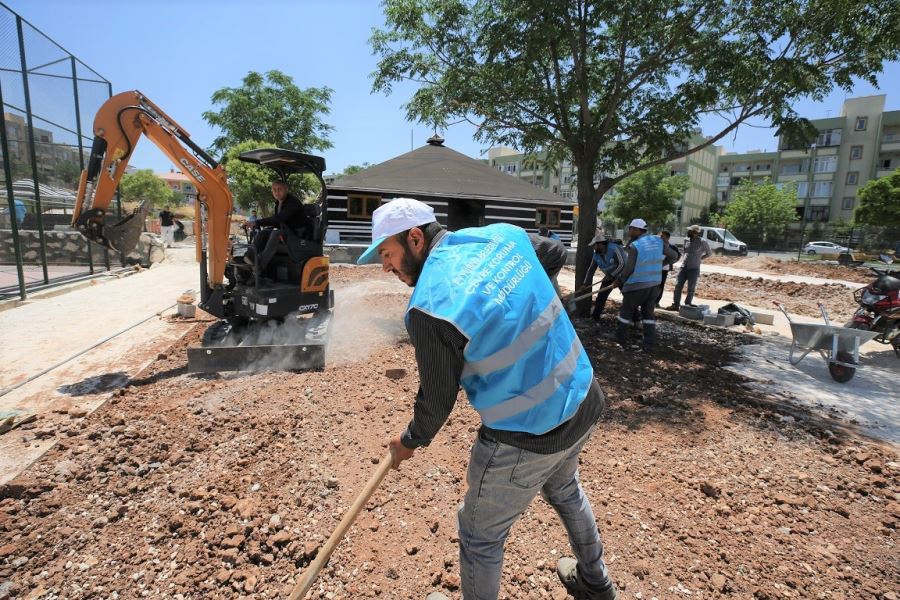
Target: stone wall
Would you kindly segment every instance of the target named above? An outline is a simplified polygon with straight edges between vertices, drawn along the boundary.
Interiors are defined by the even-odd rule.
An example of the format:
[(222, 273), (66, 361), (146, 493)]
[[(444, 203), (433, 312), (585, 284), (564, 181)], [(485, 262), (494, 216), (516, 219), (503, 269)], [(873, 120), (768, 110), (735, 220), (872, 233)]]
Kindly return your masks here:
[[(91, 244), (77, 231), (66, 230), (62, 231), (44, 231), (47, 264), (60, 265), (88, 265), (90, 251), (95, 265), (104, 265), (104, 248), (97, 244)], [(133, 252), (126, 257), (126, 264), (139, 264), (148, 268), (152, 263), (163, 260), (165, 253), (159, 237), (154, 234), (142, 233), (137, 246)], [(27, 264), (39, 264), (41, 260), (39, 235), (37, 231), (21, 229), (18, 233), (23, 262)], [(8, 229), (0, 229), (0, 264), (15, 264), (16, 259), (12, 231)], [(111, 264), (120, 263), (117, 253), (110, 252)]]

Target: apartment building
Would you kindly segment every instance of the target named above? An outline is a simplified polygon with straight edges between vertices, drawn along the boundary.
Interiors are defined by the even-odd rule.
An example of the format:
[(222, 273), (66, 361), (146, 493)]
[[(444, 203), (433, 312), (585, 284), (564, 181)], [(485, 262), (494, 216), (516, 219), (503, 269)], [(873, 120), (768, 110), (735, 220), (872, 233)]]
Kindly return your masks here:
[(170, 168), (169, 172), (156, 173), (156, 176), (164, 181), (169, 188), (182, 194), (185, 203), (189, 205), (193, 205), (197, 198), (198, 192), (191, 179), (189, 178), (180, 171)]
[(720, 209), (728, 204), (742, 179), (750, 177), (756, 183), (767, 177), (778, 185), (794, 184), (798, 194), (797, 215), (807, 222), (828, 222), (851, 218), (857, 201), (857, 192), (869, 180), (887, 175), (900, 165), (900, 110), (885, 112), (885, 94), (847, 99), (843, 104), (840, 116), (810, 121), (820, 133), (809, 147), (790, 146), (784, 139), (779, 139), (778, 152), (727, 153), (719, 156), (716, 198)]
[[(545, 153), (524, 154), (505, 147), (495, 147), (488, 150), (487, 164), (501, 172), (542, 188), (546, 191), (571, 200), (577, 200), (577, 167), (567, 160), (548, 166)], [(691, 186), (676, 211), (676, 222), (685, 226), (698, 217), (703, 210), (708, 207), (716, 192), (716, 163), (720, 148), (712, 145), (690, 155), (668, 162), (672, 175), (682, 174), (688, 176)], [(690, 147), (696, 147), (706, 141), (698, 130), (688, 143)], [(599, 202), (598, 211), (603, 212), (608, 194)], [(594, 184), (598, 185), (601, 174), (596, 173)]]

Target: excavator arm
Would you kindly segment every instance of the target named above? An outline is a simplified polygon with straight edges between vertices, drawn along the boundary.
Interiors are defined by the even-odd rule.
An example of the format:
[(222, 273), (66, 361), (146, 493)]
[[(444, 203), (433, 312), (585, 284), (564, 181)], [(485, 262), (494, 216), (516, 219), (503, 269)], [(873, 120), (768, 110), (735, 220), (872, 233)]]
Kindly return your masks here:
[(139, 139), (143, 134), (153, 143), (192, 180), (198, 191), (195, 225), (197, 257), (206, 276), (204, 296), (208, 297), (222, 286), (229, 249), (229, 231), (233, 203), (224, 168), (192, 141), (187, 131), (138, 91), (129, 91), (112, 96), (99, 109), (94, 121), (94, 140), (88, 165), (81, 175), (72, 224), (88, 239), (120, 252), (129, 253), (138, 241), (149, 206), (146, 201), (132, 213), (113, 225), (107, 225), (105, 219), (117, 188)]

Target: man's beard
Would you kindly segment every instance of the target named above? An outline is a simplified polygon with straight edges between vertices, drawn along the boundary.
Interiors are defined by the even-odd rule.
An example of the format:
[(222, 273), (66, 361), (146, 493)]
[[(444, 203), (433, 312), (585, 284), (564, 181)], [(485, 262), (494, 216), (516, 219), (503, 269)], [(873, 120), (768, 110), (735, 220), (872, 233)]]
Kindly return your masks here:
[(407, 285), (414, 288), (420, 276), (426, 258), (419, 259), (415, 257), (405, 240), (402, 240), (402, 244), (404, 248), (404, 252), (400, 268), (401, 273), (411, 280)]

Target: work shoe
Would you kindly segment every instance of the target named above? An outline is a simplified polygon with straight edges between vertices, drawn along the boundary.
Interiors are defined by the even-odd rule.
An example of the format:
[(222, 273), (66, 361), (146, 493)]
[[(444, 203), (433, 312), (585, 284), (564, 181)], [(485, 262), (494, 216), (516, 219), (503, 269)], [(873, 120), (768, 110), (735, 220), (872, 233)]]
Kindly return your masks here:
[(617, 595), (615, 585), (610, 581), (609, 586), (602, 590), (598, 590), (588, 587), (586, 583), (582, 580), (577, 568), (577, 561), (571, 558), (565, 557), (559, 560), (557, 564), (557, 573), (560, 580), (562, 582), (569, 594), (577, 600), (617, 600)]
[(431, 592), (426, 598), (426, 600), (450, 600), (447, 596), (442, 593), (438, 592)]
[(679, 305), (673, 304), (664, 309), (664, 310), (669, 311), (679, 311)]

